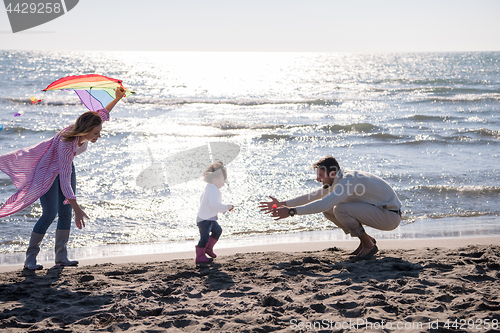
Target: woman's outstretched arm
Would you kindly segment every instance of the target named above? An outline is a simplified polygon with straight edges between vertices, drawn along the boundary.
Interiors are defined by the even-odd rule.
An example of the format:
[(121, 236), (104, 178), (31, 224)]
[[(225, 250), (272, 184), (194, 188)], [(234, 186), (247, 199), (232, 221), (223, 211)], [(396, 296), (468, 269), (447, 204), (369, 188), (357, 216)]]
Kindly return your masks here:
[(115, 99), (106, 106), (106, 109), (110, 112), (118, 102), (125, 94), (125, 90), (122, 88), (117, 88), (116, 90), (115, 88), (116, 95)]

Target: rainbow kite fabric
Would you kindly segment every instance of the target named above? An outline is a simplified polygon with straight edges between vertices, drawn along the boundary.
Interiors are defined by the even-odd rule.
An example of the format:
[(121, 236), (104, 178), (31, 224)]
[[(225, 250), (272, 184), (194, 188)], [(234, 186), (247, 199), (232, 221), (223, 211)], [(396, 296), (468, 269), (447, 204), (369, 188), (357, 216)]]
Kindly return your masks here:
[(126, 96), (136, 93), (127, 89), (122, 84), (123, 81), (96, 74), (90, 74), (88, 75), (70, 76), (62, 78), (52, 83), (42, 91), (59, 90), (74, 90), (83, 103), (89, 110), (94, 111), (104, 108), (115, 98), (115, 89), (120, 88), (124, 89), (126, 92)]

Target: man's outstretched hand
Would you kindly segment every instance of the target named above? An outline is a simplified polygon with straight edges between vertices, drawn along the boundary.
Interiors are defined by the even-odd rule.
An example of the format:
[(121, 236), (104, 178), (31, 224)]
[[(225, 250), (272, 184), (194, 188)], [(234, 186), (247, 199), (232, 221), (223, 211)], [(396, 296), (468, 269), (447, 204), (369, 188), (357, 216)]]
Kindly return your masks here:
[(284, 207), (277, 208), (272, 210), (271, 216), (276, 220), (278, 220), (286, 218), (290, 216), (289, 213), (289, 207), (283, 206)]
[(259, 205), (260, 211), (264, 211), (265, 214), (272, 212), (274, 208), (273, 207), (275, 204), (277, 209), (278, 208), (284, 206), (284, 202), (280, 202), (275, 198), (271, 196), (268, 197), (271, 198), (272, 201), (268, 202), (260, 202)]

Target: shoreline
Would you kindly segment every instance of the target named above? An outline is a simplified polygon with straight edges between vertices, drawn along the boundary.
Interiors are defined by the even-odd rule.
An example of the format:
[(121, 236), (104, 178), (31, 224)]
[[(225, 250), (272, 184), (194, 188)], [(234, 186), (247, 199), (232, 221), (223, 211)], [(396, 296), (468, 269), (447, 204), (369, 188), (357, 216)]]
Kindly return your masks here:
[[(416, 246), (422, 248), (427, 243), (434, 247), (442, 247), (449, 248), (461, 243), (472, 245), (476, 244), (487, 245), (490, 238), (493, 245), (499, 245), (500, 233), (500, 224), (497, 216), (475, 217), (474, 222), (453, 218), (441, 218), (438, 224), (429, 219), (423, 219), (407, 224), (403, 224), (391, 231), (381, 231), (367, 227), (366, 231), (378, 241), (379, 249), (406, 249)], [(267, 235), (257, 235), (238, 238), (225, 238), (223, 234), (216, 247), (216, 252), (222, 256), (232, 255), (242, 252), (261, 252), (278, 251), (285, 252), (320, 251), (330, 247), (337, 247), (352, 251), (357, 247), (359, 241), (355, 238), (344, 234), (339, 228), (329, 230), (313, 231)], [(154, 258), (154, 261), (164, 261), (194, 258), (194, 246), (198, 240), (172, 241), (145, 244), (127, 244), (92, 246), (79, 248), (68, 248), (69, 258), (80, 261), (80, 267), (97, 263), (110, 263), (146, 262), (146, 258)], [(25, 251), (12, 253), (0, 254), (0, 273), (22, 269), (25, 257)], [(54, 266), (54, 252), (52, 248), (44, 249), (42, 242), (42, 249), (37, 258), (38, 262), (48, 268)], [(54, 237), (53, 232), (49, 230), (48, 237)]]
[[(416, 240), (428, 240), (454, 238), (465, 238), (469, 237), (476, 238), (500, 236), (500, 218), (496, 216), (476, 216), (473, 220), (450, 217), (438, 218), (439, 223), (433, 218), (418, 219), (410, 223), (403, 223), (397, 228), (391, 231), (381, 231), (367, 227), (366, 231), (379, 241), (384, 240), (402, 240), (406, 242)], [(152, 256), (158, 257), (163, 255), (169, 258), (188, 258), (198, 240), (173, 241), (168, 240), (151, 243), (99, 245), (75, 248), (71, 248), (71, 239), (78, 236), (73, 234), (70, 239), (68, 251), (69, 257), (82, 262), (109, 258), (126, 257), (133, 257), (137, 255)], [(246, 236), (235, 238), (227, 237), (223, 234), (216, 247), (222, 254), (221, 249), (296, 243), (299, 248), (305, 243), (330, 242), (329, 248), (338, 244), (353, 242), (353, 247), (357, 246), (357, 240), (345, 234), (338, 228), (333, 229), (274, 234), (262, 234)], [(9, 266), (22, 268), (25, 257), (25, 249), (17, 252), (0, 254), (0, 272), (10, 271), (15, 268)], [(38, 262), (45, 265), (52, 265), (54, 261), (54, 252), (52, 247), (48, 247), (48, 243), (42, 242), (42, 249), (37, 258)], [(49, 229), (46, 239), (54, 238), (54, 231)]]
[[(329, 248), (337, 248), (349, 252), (354, 250), (360, 242), (356, 239), (332, 240), (321, 240), (317, 241), (309, 239), (298, 242), (294, 241), (269, 243), (249, 244), (250, 238), (240, 240), (233, 240), (225, 243), (221, 242), (221, 246), (216, 246), (216, 252), (220, 258), (238, 254), (280, 252), (289, 253), (323, 251)], [(424, 238), (391, 239), (377, 238), (377, 244), (380, 250), (408, 250), (432, 248), (440, 248), (448, 250), (474, 245), (490, 246), (500, 246), (500, 234), (490, 236), (472, 236)], [(80, 249), (69, 249), (70, 258), (79, 260), (78, 268), (94, 265), (105, 264), (112, 264), (157, 263), (175, 260), (194, 259), (194, 250), (133, 254), (111, 254), (106, 256), (82, 257), (75, 256)], [(15, 256), (22, 261), (14, 264), (0, 264), (0, 273), (12, 272), (23, 269), (24, 253), (19, 253)], [(45, 251), (39, 255), (44, 259), (38, 261), (47, 269), (54, 266), (52, 252)], [(297, 239), (288, 235), (281, 235), (284, 240)], [(194, 247), (194, 241), (186, 242), (189, 247)], [(277, 236), (273, 236), (268, 238), (276, 240)], [(308, 238), (302, 235), (297, 238)]]

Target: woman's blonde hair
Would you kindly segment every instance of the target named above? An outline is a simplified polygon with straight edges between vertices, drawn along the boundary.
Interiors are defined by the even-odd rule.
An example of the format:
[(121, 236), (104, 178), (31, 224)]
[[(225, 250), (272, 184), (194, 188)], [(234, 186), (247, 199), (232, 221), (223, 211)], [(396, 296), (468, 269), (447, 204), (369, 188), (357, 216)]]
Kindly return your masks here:
[(213, 179), (220, 176), (221, 175), (223, 176), (225, 181), (227, 178), (227, 171), (222, 162), (221, 161), (217, 161), (209, 166), (205, 171), (203, 175), (204, 180), (209, 183), (212, 183)]
[(61, 135), (65, 141), (72, 142), (75, 138), (79, 137), (84, 136), (91, 132), (93, 128), (94, 128), (102, 124), (102, 119), (98, 113), (94, 111), (89, 111), (84, 113), (78, 118), (73, 126), (68, 130), (61, 134)]

